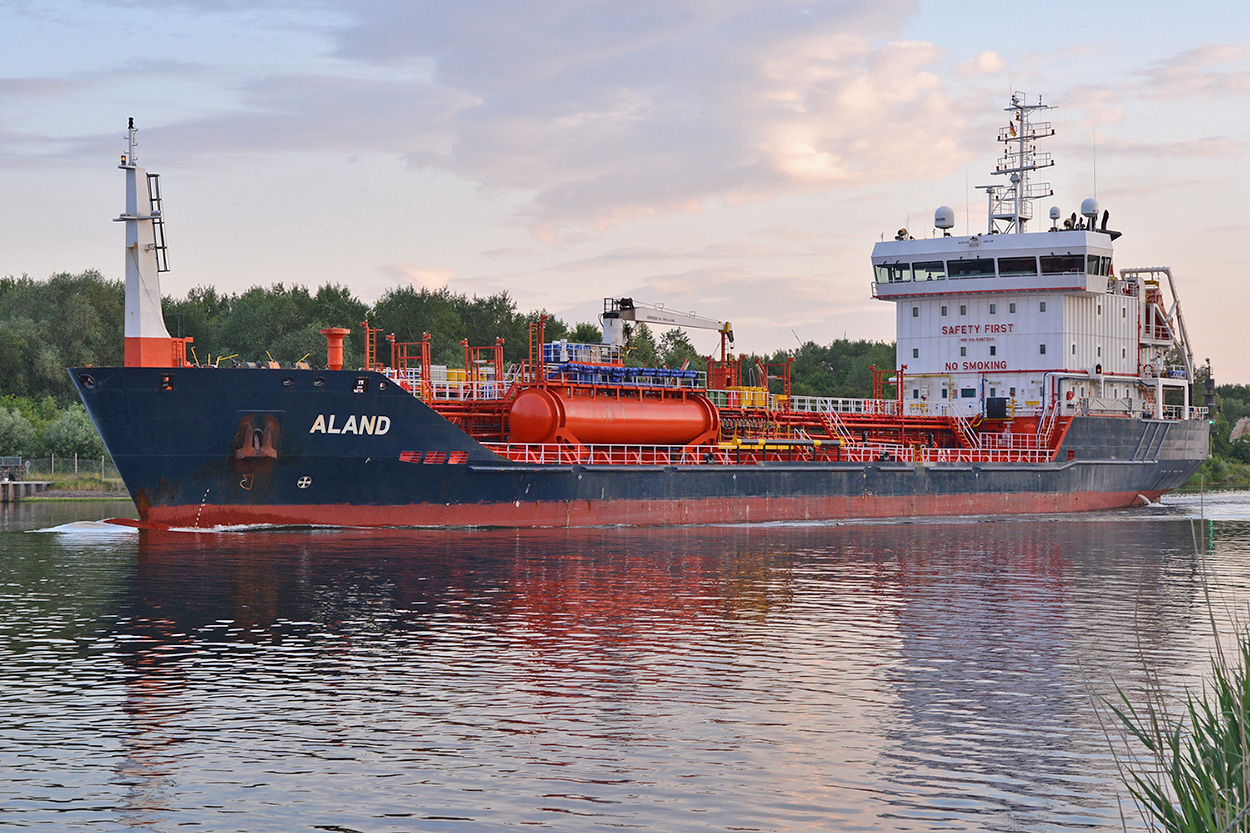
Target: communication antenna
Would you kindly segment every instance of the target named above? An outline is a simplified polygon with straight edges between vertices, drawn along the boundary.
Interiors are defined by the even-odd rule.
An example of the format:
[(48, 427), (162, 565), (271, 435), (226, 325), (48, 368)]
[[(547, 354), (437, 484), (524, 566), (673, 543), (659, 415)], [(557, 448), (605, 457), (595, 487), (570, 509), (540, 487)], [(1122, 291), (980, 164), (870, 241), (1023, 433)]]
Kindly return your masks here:
[(1092, 129), (1092, 163), (1093, 197), (1096, 200), (1098, 196), (1097, 185), (1097, 140), (1096, 123)]
[(135, 127), (133, 117), (129, 117), (128, 121), (127, 142), (127, 153), (122, 162), (123, 165), (137, 165), (137, 156), (136, 149), (138, 144), (137, 139), (138, 128)]
[(970, 183), (970, 179), (967, 166), (965, 168), (965, 234), (970, 236), (970, 205), (971, 201), (970, 192), (971, 188)]
[(1008, 177), (1009, 185), (985, 187), (990, 200), (990, 231), (995, 232), (994, 222), (1004, 222), (1006, 232), (1023, 232), (1027, 223), (1032, 217), (1032, 200), (1053, 195), (1050, 183), (1030, 183), (1029, 178), (1033, 171), (1055, 164), (1050, 154), (1037, 152), (1035, 141), (1052, 136), (1056, 133), (1050, 123), (1033, 121), (1034, 111), (1056, 109), (1042, 103), (1039, 95), (1037, 104), (1027, 104), (1025, 93), (1012, 92), (1010, 107), (1004, 109), (1010, 114), (1008, 126), (1000, 129), (997, 140), (1004, 144), (1004, 154), (998, 161), (993, 174)]

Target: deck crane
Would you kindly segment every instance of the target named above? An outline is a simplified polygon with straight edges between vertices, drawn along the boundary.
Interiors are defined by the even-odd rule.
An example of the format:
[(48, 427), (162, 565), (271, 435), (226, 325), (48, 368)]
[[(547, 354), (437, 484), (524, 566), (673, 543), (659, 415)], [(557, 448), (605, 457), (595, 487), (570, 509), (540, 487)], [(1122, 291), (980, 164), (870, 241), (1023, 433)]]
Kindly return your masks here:
[(604, 311), (601, 317), (605, 342), (614, 346), (623, 348), (628, 340), (627, 322), (634, 322), (688, 328), (717, 330), (721, 336), (721, 361), (725, 361), (728, 347), (733, 345), (734, 337), (730, 322), (723, 322), (689, 313), (678, 312), (667, 309), (662, 305), (653, 305), (638, 303), (631, 298), (604, 298)]

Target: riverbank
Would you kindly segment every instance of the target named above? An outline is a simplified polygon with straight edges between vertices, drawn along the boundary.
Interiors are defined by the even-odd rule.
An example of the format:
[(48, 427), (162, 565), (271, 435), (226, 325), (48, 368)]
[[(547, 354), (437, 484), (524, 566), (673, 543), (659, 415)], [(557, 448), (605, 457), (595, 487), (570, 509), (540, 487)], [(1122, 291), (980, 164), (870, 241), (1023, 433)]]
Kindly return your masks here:
[(32, 501), (65, 500), (112, 500), (125, 499), (129, 497), (126, 491), (121, 489), (113, 490), (90, 490), (70, 488), (53, 488), (24, 499)]
[(1213, 453), (1199, 470), (1182, 488), (1187, 491), (1197, 491), (1201, 488), (1229, 488), (1233, 489), (1250, 487), (1250, 465), (1221, 457)]

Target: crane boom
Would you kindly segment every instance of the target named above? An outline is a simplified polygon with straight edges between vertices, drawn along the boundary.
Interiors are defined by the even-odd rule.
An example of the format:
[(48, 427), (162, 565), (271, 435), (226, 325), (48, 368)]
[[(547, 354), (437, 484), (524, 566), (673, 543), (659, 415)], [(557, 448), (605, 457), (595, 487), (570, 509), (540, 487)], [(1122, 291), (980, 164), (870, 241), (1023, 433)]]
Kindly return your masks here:
[(717, 330), (732, 345), (733, 335), (731, 322), (723, 322), (689, 313), (672, 311), (663, 306), (638, 303), (631, 298), (606, 298), (602, 318), (605, 342), (618, 346), (624, 346), (627, 340), (625, 332), (625, 321), (688, 328)]

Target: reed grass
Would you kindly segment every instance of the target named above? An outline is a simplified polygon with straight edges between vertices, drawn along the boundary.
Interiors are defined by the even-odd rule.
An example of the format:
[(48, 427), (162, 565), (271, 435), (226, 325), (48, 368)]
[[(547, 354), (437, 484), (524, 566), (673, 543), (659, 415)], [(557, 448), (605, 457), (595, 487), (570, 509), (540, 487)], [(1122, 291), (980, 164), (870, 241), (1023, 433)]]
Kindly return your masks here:
[[(1250, 833), (1250, 631), (1234, 622), (1231, 633), (1238, 649), (1225, 653), (1212, 602), (1208, 571), (1203, 569), (1204, 595), (1215, 640), (1210, 679), (1198, 692), (1189, 689), (1181, 699), (1166, 693), (1158, 678), (1148, 673), (1143, 697), (1137, 703), (1117, 684), (1118, 701), (1104, 700), (1120, 730), (1120, 747), (1112, 746), (1122, 778), (1149, 830), (1173, 833)], [(1199, 541), (1207, 537), (1195, 532), (1195, 551), (1201, 561), (1204, 547)], [(1131, 742), (1134, 738), (1149, 755), (1138, 754)]]
[(1117, 686), (1118, 702), (1107, 703), (1124, 729), (1141, 743), (1153, 758), (1144, 762), (1140, 756), (1119, 759), (1127, 788), (1142, 812), (1149, 829), (1181, 833), (1203, 831), (1209, 833), (1250, 832), (1250, 772), (1246, 771), (1250, 753), (1246, 721), (1250, 704), (1250, 640), (1244, 632), (1240, 635), (1237, 661), (1229, 665), (1219, 658), (1212, 661), (1212, 681), (1199, 693), (1187, 692), (1178, 718), (1168, 711), (1160, 691), (1155, 688), (1139, 706)]

